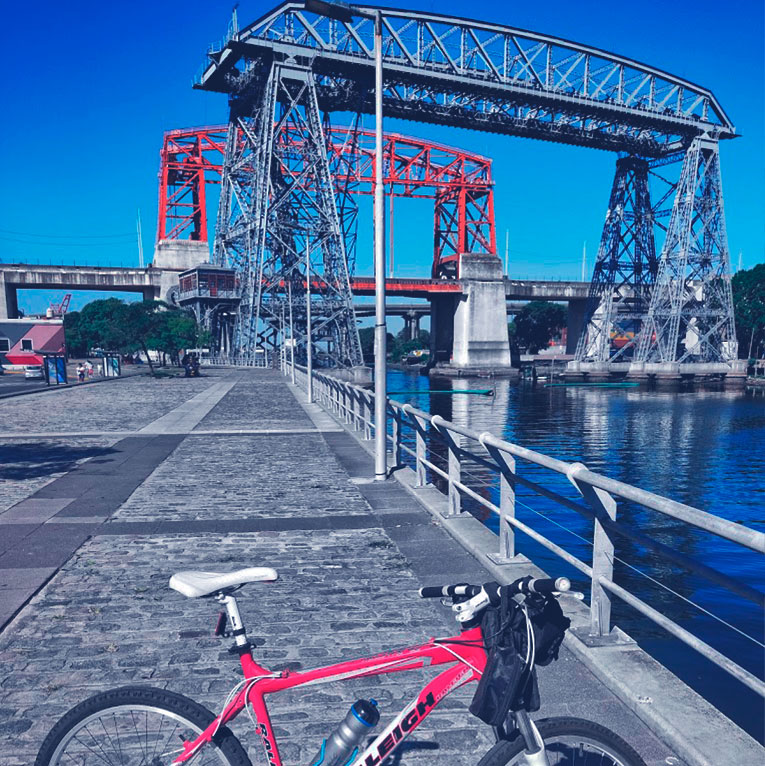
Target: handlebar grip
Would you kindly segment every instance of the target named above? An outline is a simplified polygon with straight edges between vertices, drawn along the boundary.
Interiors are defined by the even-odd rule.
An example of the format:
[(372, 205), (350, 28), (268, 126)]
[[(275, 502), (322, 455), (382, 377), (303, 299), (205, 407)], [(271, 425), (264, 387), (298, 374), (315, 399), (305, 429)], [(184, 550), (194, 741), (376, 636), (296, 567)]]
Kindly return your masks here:
[(530, 575), (517, 580), (506, 587), (511, 595), (516, 593), (527, 595), (531, 593), (544, 594), (549, 594), (555, 592), (564, 592), (570, 590), (570, 582), (566, 577), (554, 578), (532, 578)]
[(570, 590), (570, 581), (566, 577), (554, 578), (541, 578), (528, 581), (528, 588), (531, 593), (548, 594), (554, 592), (564, 592)]
[(459, 583), (459, 584), (439, 586), (425, 586), (418, 591), (421, 598), (436, 598), (445, 597), (464, 596), (471, 597), (477, 594), (481, 590), (481, 586), (476, 586), (465, 583)]

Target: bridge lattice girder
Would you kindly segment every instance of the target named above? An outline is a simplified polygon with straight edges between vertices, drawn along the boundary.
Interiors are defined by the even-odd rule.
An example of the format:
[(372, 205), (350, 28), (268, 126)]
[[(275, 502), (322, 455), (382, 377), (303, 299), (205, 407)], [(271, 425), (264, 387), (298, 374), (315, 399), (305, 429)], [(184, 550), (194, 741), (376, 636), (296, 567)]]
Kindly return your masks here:
[[(382, 9), (385, 115), (631, 153), (646, 157), (661, 157), (685, 149), (695, 137), (704, 133), (717, 138), (733, 137), (736, 130), (711, 91), (653, 67), (605, 51), (545, 35), (504, 26), (429, 13)], [(318, 16), (304, 10), (302, 3), (286, 2), (208, 52), (209, 61), (195, 87), (234, 94), (248, 81), (256, 81), (272, 60), (294, 58), (308, 62), (316, 77), (320, 106), (327, 111), (373, 112), (373, 20), (359, 17), (347, 22)]]
[[(387, 195), (435, 199), (433, 274), (455, 267), (459, 254), (465, 252), (496, 253), (496, 237), (493, 206), (494, 184), (491, 171), (491, 160), (480, 155), (426, 140), (386, 132), (384, 139), (384, 183)], [(161, 153), (157, 240), (186, 238), (204, 241), (208, 240), (205, 183), (219, 184), (226, 147), (227, 126), (209, 126), (165, 132)], [(330, 162), (337, 187), (359, 195), (372, 195), (375, 175), (374, 132), (333, 126), (329, 131)], [(302, 137), (289, 134), (286, 140), (293, 141), (298, 156)]]

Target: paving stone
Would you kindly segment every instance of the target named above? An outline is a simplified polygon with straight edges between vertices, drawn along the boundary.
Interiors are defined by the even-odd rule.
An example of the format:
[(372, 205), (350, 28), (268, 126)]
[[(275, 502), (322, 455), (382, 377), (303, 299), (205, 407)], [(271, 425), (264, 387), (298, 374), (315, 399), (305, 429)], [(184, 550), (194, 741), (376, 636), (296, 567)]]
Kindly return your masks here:
[(69, 388), (56, 392), (0, 400), (0, 422), (5, 432), (46, 432), (117, 431), (136, 430), (157, 419), (231, 372), (212, 371), (199, 378), (169, 378), (153, 379), (147, 376), (138, 376), (112, 383)]
[(368, 506), (327, 449), (320, 434), (280, 434), (195, 437), (186, 439), (132, 495), (117, 513), (113, 521), (146, 521), (160, 519), (164, 521), (235, 519), (278, 517), (330, 516), (369, 512)]
[[(124, 441), (125, 456), (95, 457), (78, 478), (76, 470), (42, 492), (45, 497), (63, 497), (68, 488), (91, 477), (94, 492), (104, 486), (116, 498), (130, 486), (125, 473), (141, 473), (140, 484), (106, 525), (49, 524), (44, 534), (91, 535), (0, 635), (0, 742), (0, 766), (29, 766), (51, 725), (78, 700), (115, 686), (142, 683), (187, 694), (216, 712), (240, 676), (237, 663), (227, 651), (230, 641), (212, 636), (217, 606), (206, 600), (185, 598), (166, 587), (171, 573), (184, 569), (229, 570), (247, 566), (273, 566), (281, 573), (278, 583), (246, 586), (241, 592), (241, 611), (253, 637), (263, 639), (256, 656), (271, 668), (307, 668), (372, 654), (457, 631), (447, 612), (436, 603), (416, 598), (418, 587), (453, 570), (457, 580), (476, 573), (474, 561), (409, 502), (397, 508), (400, 490), (355, 485), (348, 476), (365, 475), (360, 448), (342, 434), (285, 434), (176, 437), (171, 446), (156, 437), (139, 446), (135, 436)], [(277, 695), (268, 701), (285, 763), (305, 763), (359, 695), (377, 698), (385, 720), (399, 712), (434, 673), (426, 670), (314, 686)], [(237, 383), (196, 429), (311, 428), (312, 422), (276, 372), (253, 370), (216, 373), (218, 381), (235, 374)], [(449, 696), (388, 764), (461, 766), (475, 763), (494, 740), (489, 730), (466, 713), (472, 686)], [(670, 753), (620, 709), (617, 716), (610, 709), (619, 703), (565, 650), (559, 662), (539, 673), (544, 715), (578, 713), (577, 700), (588, 699), (587, 715), (606, 724), (613, 720), (651, 756), (650, 766), (659, 766)], [(123, 382), (71, 390), (70, 394), (108, 388), (110, 395), (90, 400), (96, 423), (104, 430), (137, 429), (181, 405), (217, 378), (195, 380)], [(67, 431), (83, 415), (82, 400), (70, 399), (72, 410), (41, 418), (43, 426)], [(265, 764), (262, 749), (245, 715), (232, 726), (246, 744), (254, 764)], [(5, 526), (25, 533), (13, 539), (18, 548), (31, 530), (22, 524)], [(258, 532), (243, 529), (247, 522), (264, 524)], [(75, 509), (73, 519), (87, 522), (87, 515)], [(344, 457), (339, 463), (328, 444)], [(174, 534), (162, 527), (172, 522)]]
[(254, 370), (246, 377), (201, 421), (195, 430), (209, 430), (222, 427), (226, 428), (255, 429), (299, 427), (312, 428), (313, 423), (296, 401), (285, 385), (285, 379), (278, 371), (266, 370)]
[[(64, 475), (83, 462), (108, 455), (116, 438), (79, 437), (70, 439), (32, 439), (28, 440), (0, 439), (0, 514), (24, 500), (52, 481)], [(21, 403), (21, 399), (0, 401), (0, 408), (12, 402)], [(59, 394), (50, 394), (46, 402), (54, 401)], [(11, 431), (7, 422), (2, 427)], [(28, 399), (37, 399), (37, 397), (22, 397)]]
[[(368, 530), (227, 535), (127, 537), (101, 536), (87, 542), (0, 638), (0, 659), (9, 671), (0, 683), (0, 708), (14, 711), (8, 725), (16, 728), (12, 759), (0, 753), (0, 764), (30, 763), (47, 728), (74, 702), (113, 685), (142, 682), (186, 693), (215, 710), (236, 681), (237, 663), (226, 650), (230, 641), (211, 636), (216, 606), (207, 601), (184, 598), (166, 587), (173, 571), (192, 568), (228, 570), (251, 565), (276, 566), (281, 576), (276, 584), (247, 586), (241, 593), (240, 606), (251, 633), (265, 642), (257, 652), (266, 664), (304, 663), (304, 667), (383, 651), (443, 633), (438, 607), (415, 596), (419, 584), (396, 548), (388, 545), (383, 529)], [(273, 698), (273, 721), (282, 729), (286, 748), (304, 763), (359, 694), (374, 695), (388, 717), (398, 711), (421, 687), (427, 674), (418, 671), (371, 680), (372, 684), (356, 681), (285, 693)], [(464, 727), (487, 746), (489, 741), (469, 721), (463, 704), (459, 709), (445, 708), (432, 716), (437, 731)], [(44, 689), (48, 697), (44, 706), (29, 697), (28, 689)], [(249, 734), (253, 758), (259, 757), (260, 744)], [(243, 716), (236, 731), (246, 733), (250, 722)], [(37, 660), (40, 644), (46, 647), (45, 663)], [(457, 757), (456, 743), (441, 746)]]

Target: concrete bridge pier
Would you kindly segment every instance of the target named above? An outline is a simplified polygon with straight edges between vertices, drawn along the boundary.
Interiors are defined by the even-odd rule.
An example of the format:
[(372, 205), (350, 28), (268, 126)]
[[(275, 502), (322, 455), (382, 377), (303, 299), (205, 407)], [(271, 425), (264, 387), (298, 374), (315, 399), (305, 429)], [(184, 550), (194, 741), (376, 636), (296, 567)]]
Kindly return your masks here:
[(0, 270), (0, 320), (5, 319), (18, 318), (18, 311), (17, 290), (15, 286), (6, 282), (4, 273)]
[(461, 296), (451, 293), (435, 293), (430, 296), (431, 314), (430, 345), (431, 358), (436, 365), (448, 365), (452, 357), (454, 337), (454, 319), (456, 304)]
[(462, 254), (460, 261), (460, 281), (462, 285), (462, 295), (451, 298), (453, 309), (451, 320), (451, 360), (443, 359), (449, 331), (442, 325), (449, 324), (448, 301), (433, 302), (431, 333), (435, 340), (434, 352), (435, 366), (430, 373), (453, 376), (465, 376), (487, 374), (514, 376), (519, 372), (512, 367), (507, 330), (507, 320), (505, 290), (501, 262), (496, 256), (483, 254)]
[(406, 340), (415, 340), (419, 337), (420, 327), (420, 314), (415, 311), (409, 311), (404, 316)]
[(567, 327), (566, 350), (566, 354), (575, 354), (578, 341), (583, 329), (587, 304), (587, 298), (583, 299), (569, 299), (568, 304)]

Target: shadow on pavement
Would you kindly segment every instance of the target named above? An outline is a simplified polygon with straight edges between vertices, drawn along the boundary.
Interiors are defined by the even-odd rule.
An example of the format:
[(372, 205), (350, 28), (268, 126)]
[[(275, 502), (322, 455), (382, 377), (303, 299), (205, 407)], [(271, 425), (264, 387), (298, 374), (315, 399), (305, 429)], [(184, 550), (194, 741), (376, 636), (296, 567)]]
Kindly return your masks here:
[(114, 453), (116, 450), (110, 447), (81, 447), (50, 443), (41, 441), (36, 442), (0, 444), (0, 480), (17, 481), (41, 477), (57, 473), (68, 472), (75, 468), (79, 461)]

